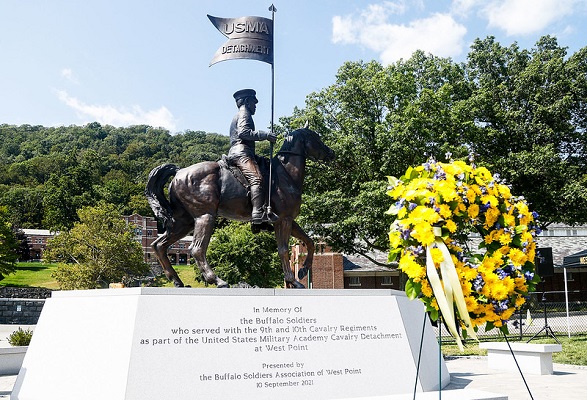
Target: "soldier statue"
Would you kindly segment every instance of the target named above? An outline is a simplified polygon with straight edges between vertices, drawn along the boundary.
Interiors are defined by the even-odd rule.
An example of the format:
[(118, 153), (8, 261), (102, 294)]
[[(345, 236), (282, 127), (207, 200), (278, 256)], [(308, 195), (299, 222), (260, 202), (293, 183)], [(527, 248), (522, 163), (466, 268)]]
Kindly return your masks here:
[(251, 223), (256, 224), (260, 224), (264, 222), (274, 222), (278, 219), (277, 215), (271, 213), (268, 215), (265, 203), (265, 192), (263, 186), (263, 179), (255, 155), (255, 142), (265, 140), (275, 143), (277, 135), (272, 132), (255, 131), (255, 126), (252, 117), (255, 113), (256, 109), (257, 99), (255, 90), (251, 89), (242, 89), (233, 94), (238, 110), (232, 121), (230, 128), (230, 149), (228, 155), (229, 162), (238, 167), (249, 184), (250, 196), (252, 207)]

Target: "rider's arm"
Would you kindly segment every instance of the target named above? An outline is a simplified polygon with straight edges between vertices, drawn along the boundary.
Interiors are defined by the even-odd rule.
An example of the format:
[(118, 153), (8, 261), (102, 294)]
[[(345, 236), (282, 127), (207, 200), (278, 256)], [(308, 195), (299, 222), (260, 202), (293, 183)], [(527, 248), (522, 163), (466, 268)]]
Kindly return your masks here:
[(254, 130), (254, 123), (252, 118), (250, 114), (246, 112), (241, 111), (238, 120), (237, 127), (237, 131), (238, 137), (242, 140), (251, 140), (255, 141), (270, 140), (272, 139), (271, 134), (267, 132)]

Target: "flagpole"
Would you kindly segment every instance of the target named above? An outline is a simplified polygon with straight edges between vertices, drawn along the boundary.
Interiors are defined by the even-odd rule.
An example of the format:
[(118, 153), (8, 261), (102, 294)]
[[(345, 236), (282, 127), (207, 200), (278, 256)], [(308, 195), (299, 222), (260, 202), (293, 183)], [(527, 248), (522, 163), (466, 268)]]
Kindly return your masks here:
[[(275, 58), (275, 13), (277, 10), (273, 4), (268, 8), (272, 13), (272, 28), (273, 26), (272, 34), (272, 45), (273, 59), (271, 65), (271, 121), (270, 126), (271, 134), (275, 133), (274, 132), (274, 118), (275, 82), (275, 74), (274, 70)], [(271, 206), (272, 178), (272, 164), (274, 144), (273, 142), (270, 142), (270, 151), (269, 174), (268, 195), (267, 214), (268, 218), (272, 213)]]

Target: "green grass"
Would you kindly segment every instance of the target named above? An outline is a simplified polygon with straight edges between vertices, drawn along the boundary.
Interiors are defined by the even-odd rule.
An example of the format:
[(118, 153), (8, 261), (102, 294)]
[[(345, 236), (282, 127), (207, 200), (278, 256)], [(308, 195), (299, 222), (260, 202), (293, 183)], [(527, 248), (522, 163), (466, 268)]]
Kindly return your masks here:
[(41, 287), (51, 289), (59, 289), (59, 286), (57, 282), (51, 275), (53, 271), (57, 268), (57, 264), (47, 264), (39, 262), (21, 262), (17, 264), (17, 269), (15, 273), (7, 275), (4, 279), (0, 281), (0, 286), (23, 287)]
[[(38, 262), (21, 262), (17, 264), (17, 269), (15, 273), (7, 275), (4, 279), (0, 281), (0, 287), (40, 287), (55, 290), (59, 290), (59, 284), (51, 275), (53, 271), (57, 268), (57, 264), (53, 264)], [(193, 287), (205, 287), (204, 283), (195, 281), (196, 273), (191, 265), (178, 265), (173, 267), (178, 273), (184, 284)], [(165, 287), (173, 287), (173, 284), (164, 276), (160, 276), (156, 281), (156, 286)]]
[[(178, 274), (184, 285), (196, 288), (205, 287), (205, 284), (201, 282), (195, 281), (196, 273), (199, 277), (199, 272), (194, 271), (193, 266), (189, 265), (174, 265), (173, 267)], [(157, 278), (156, 282), (156, 286), (163, 287), (174, 287), (173, 283), (171, 282), (163, 275), (163, 276)]]
[[(561, 335), (556, 337), (562, 343), (562, 352), (553, 353), (553, 362), (562, 364), (581, 365), (587, 365), (587, 335), (572, 335), (571, 338)], [(465, 351), (461, 353), (454, 341), (442, 343), (442, 353), (446, 356), (463, 356), (486, 355), (488, 351), (479, 348), (478, 343), (469, 339), (465, 345)], [(553, 338), (537, 338), (531, 341), (531, 343), (556, 343)], [(525, 342), (530, 338), (526, 338), (521, 342)], [(496, 339), (496, 341), (503, 341), (503, 339)], [(510, 342), (515, 342), (510, 338)]]

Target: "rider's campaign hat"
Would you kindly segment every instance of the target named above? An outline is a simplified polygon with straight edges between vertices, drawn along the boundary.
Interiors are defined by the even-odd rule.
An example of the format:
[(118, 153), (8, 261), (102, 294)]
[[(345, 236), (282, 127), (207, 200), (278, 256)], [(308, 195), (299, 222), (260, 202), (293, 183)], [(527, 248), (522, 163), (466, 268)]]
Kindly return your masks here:
[(237, 100), (248, 97), (253, 97), (256, 103), (258, 101), (256, 97), (256, 91), (252, 89), (243, 89), (234, 93), (233, 96), (236, 102)]

